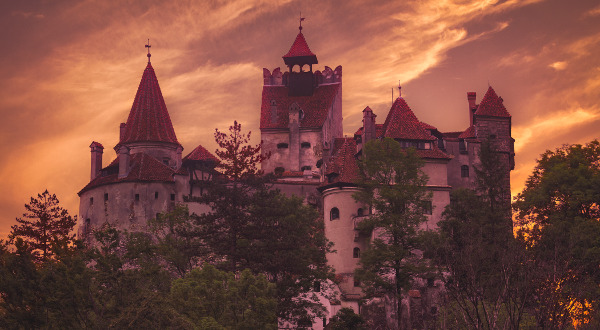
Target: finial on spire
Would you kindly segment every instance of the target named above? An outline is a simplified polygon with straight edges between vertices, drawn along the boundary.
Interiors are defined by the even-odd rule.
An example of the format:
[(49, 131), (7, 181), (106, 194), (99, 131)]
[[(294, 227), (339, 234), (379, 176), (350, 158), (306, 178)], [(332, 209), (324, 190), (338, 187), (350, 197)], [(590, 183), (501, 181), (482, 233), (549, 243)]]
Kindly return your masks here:
[(302, 17), (301, 12), (300, 13), (299, 24), (299, 28), (300, 32), (301, 32), (303, 28), (302, 27), (302, 21), (303, 21), (306, 19)]
[(148, 63), (150, 63), (150, 56), (151, 58), (150, 49), (151, 46), (148, 38), (148, 43), (144, 46), (149, 49), (148, 50), (147, 56), (148, 58)]
[(399, 91), (399, 96), (397, 97), (401, 97), (401, 83), (399, 79), (398, 89)]

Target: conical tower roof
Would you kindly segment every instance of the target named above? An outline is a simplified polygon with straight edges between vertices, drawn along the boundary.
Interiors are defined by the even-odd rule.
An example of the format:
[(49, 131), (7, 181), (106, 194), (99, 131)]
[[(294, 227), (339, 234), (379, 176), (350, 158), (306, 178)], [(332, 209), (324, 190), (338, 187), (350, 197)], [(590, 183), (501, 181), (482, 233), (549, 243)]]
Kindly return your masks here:
[(317, 64), (318, 62), (316, 55), (311, 51), (303, 35), (301, 29), (287, 54), (284, 55), (283, 58), (286, 65), (301, 64)]
[(164, 100), (159, 85), (154, 69), (149, 61), (144, 72), (135, 97), (129, 116), (127, 120), (124, 134), (122, 134), (120, 144), (136, 142), (163, 142), (179, 144)]

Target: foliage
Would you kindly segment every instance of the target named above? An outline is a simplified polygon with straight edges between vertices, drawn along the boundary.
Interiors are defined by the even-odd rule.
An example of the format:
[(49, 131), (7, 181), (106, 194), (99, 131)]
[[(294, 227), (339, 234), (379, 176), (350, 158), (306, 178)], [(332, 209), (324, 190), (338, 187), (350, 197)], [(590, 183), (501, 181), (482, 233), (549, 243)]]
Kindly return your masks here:
[(203, 195), (200, 199), (211, 210), (194, 218), (195, 237), (207, 245), (206, 261), (213, 261), (219, 269), (231, 272), (239, 272), (247, 268), (253, 272), (266, 274), (270, 280), (277, 284), (277, 314), (280, 318), (294, 322), (300, 319), (320, 315), (322, 308), (312, 296), (307, 294), (312, 289), (314, 281), (326, 279), (331, 276), (331, 271), (326, 264), (325, 254), (331, 247), (324, 235), (323, 225), (315, 209), (303, 204), (299, 198), (288, 198), (267, 185), (267, 180), (256, 170), (258, 163), (268, 156), (260, 155), (260, 146), (252, 147), (247, 145), (249, 135), (240, 133), (241, 127), (237, 122), (230, 129), (230, 135), (217, 132), (216, 136), (217, 142), (224, 150), (216, 152), (222, 160), (222, 168), (229, 180), (214, 180), (209, 187), (209, 193)]
[(26, 211), (21, 218), (15, 219), (20, 225), (13, 225), (9, 237), (10, 241), (14, 243), (17, 238), (21, 239), (27, 248), (31, 250), (34, 256), (37, 261), (44, 260), (52, 256), (52, 245), (73, 242), (75, 236), (72, 232), (73, 228), (77, 222), (76, 217), (72, 217), (68, 214), (67, 210), (59, 206), (59, 201), (55, 194), (51, 194), (46, 190), (35, 198), (31, 197), (29, 204), (25, 204)]
[(585, 145), (566, 145), (553, 151), (549, 150), (542, 154), (532, 174), (527, 180), (525, 189), (518, 195), (514, 204), (520, 227), (520, 234), (526, 237), (538, 274), (536, 292), (537, 303), (535, 310), (538, 326), (546, 328), (555, 327), (563, 327), (573, 320), (580, 323), (587, 321), (600, 307), (600, 273), (598, 266), (600, 259), (600, 142), (593, 141)]
[(147, 223), (156, 245), (156, 252), (168, 266), (169, 270), (182, 277), (194, 267), (200, 265), (202, 260), (206, 259), (206, 248), (204, 243), (195, 236), (195, 227), (193, 219), (186, 205), (177, 205), (173, 211), (159, 214), (156, 218), (150, 219)]
[(269, 154), (261, 154), (261, 145), (253, 146), (249, 145), (251, 131), (246, 134), (242, 134), (241, 125), (235, 120), (233, 125), (229, 127), (229, 134), (221, 132), (217, 129), (215, 131), (215, 140), (221, 149), (216, 151), (217, 156), (222, 159), (218, 166), (227, 177), (235, 181), (259, 174), (257, 165), (261, 162), (269, 157)]
[(357, 330), (366, 329), (364, 319), (353, 311), (352, 308), (345, 307), (345, 308), (340, 309), (327, 326), (327, 329), (336, 330)]
[(457, 189), (451, 192), (451, 202), (446, 208), (443, 214), (443, 220), (438, 223), (440, 235), (437, 244), (430, 244), (430, 249), (436, 249), (431, 253), (439, 271), (439, 277), (444, 281), (449, 303), (446, 310), (452, 319), (459, 320), (469, 327), (491, 329), (509, 324), (511, 328), (518, 328), (522, 322), (526, 304), (530, 301), (532, 292), (532, 273), (527, 260), (527, 255), (523, 245), (513, 238), (509, 204), (504, 198), (507, 168), (498, 155), (492, 149), (488, 142), (482, 142), (479, 155), (480, 164), (476, 169), (476, 190), (464, 189)]
[[(356, 271), (356, 276), (362, 283), (367, 294), (371, 296), (382, 293), (389, 294), (399, 302), (406, 290), (410, 288), (414, 276), (422, 275), (429, 270), (425, 262), (417, 253), (422, 244), (422, 232), (419, 226), (427, 220), (423, 213), (424, 208), (430, 200), (430, 194), (425, 187), (428, 179), (422, 170), (424, 163), (413, 148), (404, 149), (394, 140), (388, 138), (381, 140), (373, 140), (368, 142), (363, 149), (364, 156), (359, 165), (361, 172), (360, 186), (363, 190), (355, 195), (356, 199), (374, 209), (374, 213), (360, 224), (360, 229), (374, 232), (374, 238), (366, 251), (361, 254), (360, 266)], [(401, 302), (397, 304), (397, 314), (398, 326), (401, 321)]]
[(205, 264), (201, 269), (194, 269), (183, 278), (174, 281), (170, 295), (174, 306), (194, 324), (200, 324), (209, 322), (216, 323), (222, 327), (232, 329), (277, 329), (276, 307), (277, 303), (275, 285), (268, 282), (264, 275), (254, 276), (250, 270), (244, 270), (237, 280), (233, 273), (221, 271), (210, 265)]

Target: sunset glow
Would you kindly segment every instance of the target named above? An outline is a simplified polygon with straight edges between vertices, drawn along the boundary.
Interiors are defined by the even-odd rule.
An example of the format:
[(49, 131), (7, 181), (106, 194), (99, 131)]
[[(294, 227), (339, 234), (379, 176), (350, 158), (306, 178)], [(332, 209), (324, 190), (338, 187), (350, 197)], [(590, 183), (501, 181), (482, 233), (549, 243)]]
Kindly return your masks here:
[(402, 81), (402, 94), (418, 118), (442, 131), (461, 131), (469, 126), (466, 92), (475, 91), (479, 102), (490, 84), (502, 99), (511, 116), (516, 153), (516, 169), (512, 173), (513, 196), (521, 190), (540, 153), (567, 143), (584, 143), (599, 137), (600, 109), (600, 10), (596, 0), (567, 1), (521, 0), (453, 1), (449, 0), (399, 1), (318, 1), (314, 0), (292, 1), (129, 1), (73, 0), (65, 1), (3, 1), (0, 5), (0, 38), (3, 48), (0, 58), (0, 149), (3, 155), (0, 167), (0, 237), (5, 237), (31, 196), (49, 189), (73, 215), (78, 213), (78, 191), (89, 181), (91, 141), (97, 141), (105, 145), (104, 166), (114, 159), (120, 124), (126, 120), (147, 59), (145, 45), (149, 37), (154, 67), (178, 138), (187, 153), (200, 143), (212, 152), (216, 147), (213, 136), (215, 128), (226, 129), (235, 119), (252, 132), (257, 143), (263, 68), (284, 67), (282, 58), (297, 35), (299, 12), (305, 17), (303, 34), (320, 63), (314, 69), (343, 65), (343, 104), (345, 133), (351, 135), (361, 124), (362, 110), (369, 105), (382, 121), (391, 105), (392, 89)]

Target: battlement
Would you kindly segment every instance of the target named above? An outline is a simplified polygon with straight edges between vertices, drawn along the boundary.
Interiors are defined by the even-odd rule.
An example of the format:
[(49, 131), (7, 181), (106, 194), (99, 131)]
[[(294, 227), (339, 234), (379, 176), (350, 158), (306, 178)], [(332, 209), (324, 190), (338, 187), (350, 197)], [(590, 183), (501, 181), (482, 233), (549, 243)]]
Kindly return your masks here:
[[(342, 81), (342, 66), (340, 65), (333, 70), (329, 67), (327, 65), (323, 71), (318, 70), (314, 72), (315, 87), (323, 84), (336, 83)], [(287, 86), (289, 79), (289, 72), (282, 72), (280, 67), (276, 67), (272, 72), (267, 68), (263, 68), (263, 82), (265, 86)]]

